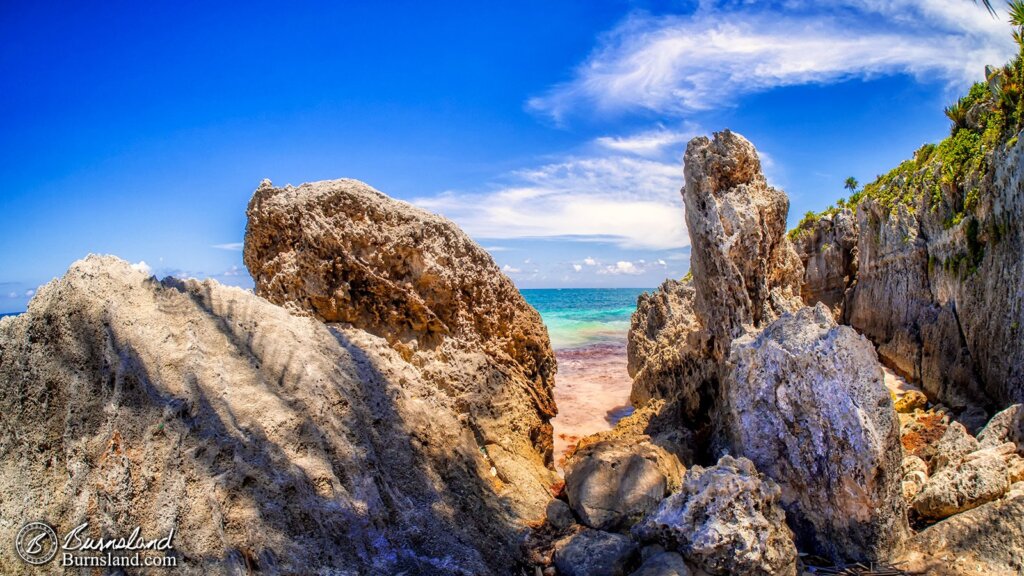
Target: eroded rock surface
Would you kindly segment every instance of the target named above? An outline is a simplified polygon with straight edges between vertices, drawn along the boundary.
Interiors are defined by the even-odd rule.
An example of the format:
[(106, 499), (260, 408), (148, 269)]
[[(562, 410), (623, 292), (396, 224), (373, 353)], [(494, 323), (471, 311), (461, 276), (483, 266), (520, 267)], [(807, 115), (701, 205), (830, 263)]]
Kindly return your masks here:
[[(556, 414), (552, 391), (556, 362), (540, 315), (528, 305), (509, 278), (502, 274), (490, 255), (448, 220), (391, 198), (356, 180), (335, 180), (277, 188), (265, 180), (249, 201), (244, 260), (255, 281), (257, 294), (277, 304), (309, 312), (328, 322), (346, 323), (385, 338), (393, 347), (435, 381), (436, 385), (467, 397), (476, 394), (483, 380), (492, 393), (471, 403), (484, 437), (493, 436), (493, 429), (526, 428), (529, 442), (551, 460), (552, 441), (549, 420)], [(453, 363), (470, 369), (448, 370)]]
[(758, 472), (748, 459), (725, 456), (714, 466), (706, 469), (696, 466), (687, 471), (680, 491), (665, 499), (656, 511), (633, 529), (633, 534), (642, 542), (657, 542), (669, 550), (678, 552), (688, 561), (712, 575), (746, 574), (751, 575), (796, 575), (797, 552), (780, 503), (781, 491), (778, 485)]
[(782, 502), (801, 544), (835, 559), (880, 560), (898, 552), (909, 531), (902, 494), (902, 453), (897, 419), (873, 345), (850, 328), (837, 325), (829, 308), (821, 304), (781, 318), (759, 333), (734, 341), (730, 360), (731, 370), (724, 384), (725, 404), (723, 415), (734, 453), (750, 458), (760, 471), (782, 486)]
[(791, 235), (794, 245), (804, 267), (804, 276), (801, 288), (801, 296), (805, 302), (811, 305), (821, 301), (832, 310), (838, 321), (842, 322), (848, 293), (856, 278), (858, 261), (858, 232), (855, 214), (850, 209), (842, 209), (833, 214), (820, 218), (808, 223)]
[(554, 563), (560, 575), (571, 576), (625, 576), (638, 564), (639, 554), (636, 545), (628, 536), (596, 530), (584, 529), (565, 538), (555, 544)]
[[(303, 573), (314, 567), (339, 573), (505, 574), (520, 561), (520, 545), (526, 522), (543, 518), (555, 477), (544, 465), (551, 367), (546, 364), (548, 345), (543, 328), (526, 308), (504, 317), (513, 336), (476, 332), (457, 321), (436, 347), (457, 352), (446, 358), (408, 351), (412, 341), (388, 340), (350, 324), (328, 325), (310, 315), (296, 315), (248, 292), (209, 281), (156, 280), (113, 257), (90, 257), (74, 264), (63, 278), (41, 288), (25, 314), (0, 320), (0, 413), (5, 414), (0, 440), (0, 515), (13, 521), (0, 525), (0, 539), (11, 542), (20, 522), (44, 517), (63, 533), (84, 521), (106, 534), (121, 535), (135, 525), (154, 537), (176, 527), (174, 546), (180, 556), (178, 572), (189, 574), (236, 573), (258, 566), (267, 573)], [(273, 213), (288, 230), (265, 238), (281, 248), (282, 267), (269, 277), (284, 283), (285, 240), (299, 241), (290, 233), (314, 228), (331, 237), (330, 226), (315, 213), (291, 213), (282, 207)], [(353, 243), (350, 252), (319, 252), (327, 263), (309, 269), (365, 268)], [(392, 313), (360, 296), (373, 316), (351, 309), (349, 320), (396, 318), (414, 299), (409, 291)], [(474, 297), (515, 308), (518, 301), (480, 287), (459, 294), (460, 305), (472, 310)], [(17, 574), (27, 569), (12, 555), (1, 555), (0, 572)], [(260, 271), (263, 267), (258, 249), (251, 248), (246, 259)], [(308, 298), (315, 299), (313, 276), (303, 275)], [(468, 256), (453, 244), (452, 266)], [(424, 326), (409, 323), (405, 336)], [(256, 193), (266, 201), (270, 188)]]

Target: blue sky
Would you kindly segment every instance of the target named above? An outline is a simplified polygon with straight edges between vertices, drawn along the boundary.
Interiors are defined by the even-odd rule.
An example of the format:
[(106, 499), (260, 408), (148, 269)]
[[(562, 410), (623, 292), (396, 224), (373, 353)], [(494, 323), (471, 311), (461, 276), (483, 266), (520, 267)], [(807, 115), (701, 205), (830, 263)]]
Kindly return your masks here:
[(522, 287), (651, 286), (688, 270), (688, 253), (679, 189), (682, 185), (681, 154), (689, 137), (728, 127), (749, 137), (762, 152), (769, 180), (790, 193), (792, 225), (806, 210), (820, 210), (843, 195), (842, 182), (850, 174), (866, 182), (949, 130), (941, 109), (983, 72), (984, 63), (1003, 63), (1013, 51), (1008, 26), (965, 0), (904, 0), (636, 2), (248, 3), (244, 7), (212, 2), (0, 3), (0, 179), (0, 312), (23, 310), (33, 289), (88, 253), (111, 253), (149, 266), (155, 274), (212, 277), (229, 284), (252, 285), (240, 261), (245, 204), (263, 177), (279, 185), (348, 176), (453, 218), (481, 243)]

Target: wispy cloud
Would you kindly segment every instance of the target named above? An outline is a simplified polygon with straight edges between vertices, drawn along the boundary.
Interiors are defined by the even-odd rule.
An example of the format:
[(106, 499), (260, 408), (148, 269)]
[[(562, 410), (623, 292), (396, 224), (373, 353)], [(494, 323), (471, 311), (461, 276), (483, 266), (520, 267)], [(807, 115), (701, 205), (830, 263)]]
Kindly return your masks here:
[(699, 128), (695, 125), (688, 123), (682, 130), (669, 130), (663, 126), (659, 126), (653, 129), (625, 136), (608, 136), (596, 138), (596, 143), (606, 149), (649, 157), (661, 155), (666, 150), (684, 143), (700, 133)]
[(637, 261), (617, 261), (614, 265), (610, 265), (598, 270), (598, 274), (607, 275), (640, 275), (655, 269), (663, 269), (667, 268), (667, 264), (662, 258), (651, 263), (642, 259)]
[(229, 251), (242, 251), (244, 247), (244, 242), (235, 242), (233, 243), (217, 244), (210, 246), (213, 248)]
[(1004, 62), (1015, 50), (1004, 18), (995, 19), (966, 0), (838, 0), (827, 3), (797, 0), (759, 2), (704, 0), (694, 14), (683, 16), (633, 15), (604, 36), (588, 59), (578, 67), (572, 79), (527, 102), (529, 107), (559, 121), (576, 110), (618, 111), (636, 109), (674, 115), (731, 105), (740, 96), (779, 87), (899, 74), (944, 81), (953, 89), (982, 78), (985, 64)]
[(683, 179), (681, 166), (674, 162), (663, 162), (632, 156), (612, 155), (589, 157), (575, 157), (510, 174), (507, 185), (482, 193), (447, 192), (438, 196), (416, 199), (413, 203), (451, 218), (475, 238), (511, 239), (556, 237), (574, 241), (600, 241), (612, 243), (624, 248), (678, 248), (688, 244), (679, 192)]

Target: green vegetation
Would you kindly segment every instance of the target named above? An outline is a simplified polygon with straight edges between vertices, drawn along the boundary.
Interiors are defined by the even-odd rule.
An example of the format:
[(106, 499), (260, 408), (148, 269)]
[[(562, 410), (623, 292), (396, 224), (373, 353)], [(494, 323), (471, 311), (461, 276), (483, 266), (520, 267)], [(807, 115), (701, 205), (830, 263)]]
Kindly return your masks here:
[[(944, 207), (949, 214), (943, 223), (948, 229), (967, 222), (965, 232), (968, 239), (968, 252), (943, 264), (944, 269), (958, 269), (961, 262), (972, 268), (979, 264), (985, 243), (980, 239), (979, 224), (973, 215), (982, 195), (981, 186), (988, 168), (989, 155), (1001, 146), (1016, 145), (1018, 134), (1024, 125), (1024, 0), (1012, 0), (1008, 5), (1013, 34), (1020, 48), (1017, 57), (1001, 68), (986, 67), (986, 81), (975, 84), (966, 95), (944, 110), (952, 123), (950, 136), (937, 144), (927, 144), (915, 152), (913, 159), (905, 161), (888, 173), (878, 177), (858, 191), (856, 178), (847, 178), (844, 188), (851, 191), (849, 199), (842, 199), (819, 214), (809, 212), (788, 235), (794, 240), (802, 231), (812, 229), (818, 219), (831, 216), (845, 208), (854, 209), (866, 199), (870, 199), (888, 213), (903, 207), (911, 212), (921, 209), (937, 212)], [(987, 232), (994, 242), (1006, 234), (997, 227)], [(991, 11), (991, 5), (986, 0), (985, 5)]]

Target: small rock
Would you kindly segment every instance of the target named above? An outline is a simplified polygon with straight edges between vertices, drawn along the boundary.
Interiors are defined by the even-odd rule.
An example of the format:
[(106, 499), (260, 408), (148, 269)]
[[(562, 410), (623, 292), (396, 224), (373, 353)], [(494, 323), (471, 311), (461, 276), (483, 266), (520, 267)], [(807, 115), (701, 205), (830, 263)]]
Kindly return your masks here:
[(1008, 455), (1007, 464), (1010, 484), (1013, 484), (1024, 481), (1024, 458), (1023, 458), (1016, 454)]
[(635, 565), (638, 554), (637, 547), (627, 536), (595, 530), (586, 529), (555, 542), (554, 563), (560, 576), (623, 576)]
[(670, 550), (678, 551), (691, 563), (712, 574), (781, 575), (796, 575), (797, 553), (785, 515), (780, 505), (781, 490), (778, 485), (758, 472), (748, 459), (723, 456), (715, 466), (705, 469), (696, 465), (686, 473), (680, 491), (665, 499), (654, 513), (632, 529), (634, 536), (641, 542), (658, 542)]
[(917, 471), (923, 472), (927, 478), (928, 472), (928, 467), (924, 460), (917, 456), (909, 455), (904, 458), (902, 468), (904, 476), (912, 472)]
[(927, 477), (925, 473), (920, 471), (915, 470), (904, 476), (902, 483), (902, 491), (904, 500), (908, 503), (912, 502), (916, 496), (920, 493), (927, 481)]
[(955, 465), (947, 465), (930, 477), (912, 503), (915, 510), (923, 516), (931, 518), (944, 518), (971, 509), (998, 498), (1009, 490), (1009, 473), (1004, 455), (994, 451), (983, 451)]
[(691, 573), (680, 554), (673, 552), (662, 552), (648, 558), (631, 576), (690, 576)]
[(633, 524), (655, 508), (673, 486), (677, 485), (684, 469), (676, 457), (657, 445), (646, 441), (636, 444), (626, 439), (609, 439), (589, 445), (577, 451), (566, 465), (566, 493), (571, 507), (583, 524), (592, 528), (607, 530)]
[(1016, 404), (996, 414), (978, 434), (978, 439), (983, 447), (995, 446), (1007, 442), (1014, 442), (1020, 451), (1024, 451), (1024, 405)]
[(927, 397), (921, 392), (917, 390), (910, 390), (897, 398), (894, 403), (895, 410), (899, 413), (911, 413), (918, 409), (924, 409), (927, 405)]
[(950, 423), (945, 432), (936, 445), (936, 453), (932, 460), (932, 469), (935, 473), (950, 464), (954, 464), (960, 461), (967, 455), (978, 450), (980, 446), (977, 440), (969, 434), (963, 425), (955, 421)]
[(546, 518), (548, 523), (557, 530), (564, 530), (575, 524), (575, 519), (568, 504), (561, 500), (557, 499), (553, 499), (548, 504), (546, 510)]

